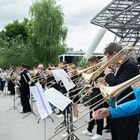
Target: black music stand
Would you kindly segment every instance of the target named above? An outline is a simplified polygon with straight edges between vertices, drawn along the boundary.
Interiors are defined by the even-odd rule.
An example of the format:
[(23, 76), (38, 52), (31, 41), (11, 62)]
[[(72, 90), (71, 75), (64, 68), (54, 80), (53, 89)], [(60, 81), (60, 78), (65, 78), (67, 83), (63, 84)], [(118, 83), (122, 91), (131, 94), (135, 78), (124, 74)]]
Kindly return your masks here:
[[(19, 108), (16, 108), (20, 105), (18, 103), (16, 106), (16, 100), (20, 98), (20, 94), (19, 96), (20, 93), (17, 93), (16, 86), (15, 88), (15, 94), (13, 96), (13, 107), (11, 107), (11, 108), (7, 110), (7, 112), (11, 110), (15, 110)], [(17, 97), (15, 96), (18, 95)]]
[(55, 128), (55, 132), (54, 132), (55, 134), (58, 130), (59, 132), (59, 128), (60, 129), (68, 124), (67, 121), (68, 115), (67, 110), (67, 106), (66, 109), (63, 111), (64, 115), (64, 120)]
[(16, 95), (13, 95), (13, 105), (9, 110), (8, 108), (7, 112), (11, 110), (15, 110), (19, 108), (16, 107), (20, 106), (18, 105), (20, 104), (16, 105), (16, 100), (20, 97), (16, 97)]
[(74, 128), (75, 126), (73, 124), (73, 118), (72, 107), (72, 103), (68, 106), (70, 115), (69, 120), (69, 124), (71, 124), (70, 127), (67, 128), (67, 130), (68, 136), (71, 132), (71, 135), (67, 137), (67, 140), (81, 140), (72, 132), (74, 132)]

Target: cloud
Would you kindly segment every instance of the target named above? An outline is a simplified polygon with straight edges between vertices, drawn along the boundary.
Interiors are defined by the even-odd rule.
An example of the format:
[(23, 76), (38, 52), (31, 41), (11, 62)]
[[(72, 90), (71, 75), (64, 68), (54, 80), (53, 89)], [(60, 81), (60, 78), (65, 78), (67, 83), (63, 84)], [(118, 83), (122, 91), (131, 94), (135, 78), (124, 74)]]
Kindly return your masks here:
[[(83, 1), (79, 0), (73, 1), (75, 0), (59, 0), (58, 4), (59, 3), (60, 4), (63, 11), (65, 15), (65, 23), (68, 28), (68, 30), (67, 43), (68, 47), (72, 47), (76, 50), (78, 50), (82, 49), (86, 51), (88, 47), (92, 44), (97, 33), (100, 28), (100, 27), (94, 25), (90, 23), (91, 19), (102, 9), (110, 2), (111, 2), (111, 0), (107, 0), (103, 2), (103, 0), (89, 0)], [(108, 42), (113, 41), (112, 34), (110, 33), (108, 33), (104, 35), (106, 35), (110, 36), (108, 40), (108, 38), (104, 38), (103, 39), (96, 50), (98, 52), (103, 52), (103, 48), (105, 47), (107, 41)], [(106, 41), (104, 40), (106, 39)]]
[(8, 0), (4, 1), (6, 0), (1, 0), (0, 3), (0, 10), (1, 8), (0, 17), (1, 18), (0, 25), (0, 29), (1, 29), (7, 24), (13, 21), (14, 20), (21, 20), (25, 17), (29, 17), (29, 8), (32, 2), (30, 1), (32, 0), (19, 0), (21, 1), (17, 0)]
[[(81, 50), (79, 49), (87, 50), (87, 49), (92, 43), (99, 29), (99, 27), (94, 25), (90, 23), (91, 19), (104, 7), (110, 2), (112, 1), (110, 0), (63, 0), (56, 0), (58, 5), (61, 5), (61, 8), (64, 14), (65, 24), (67, 26), (68, 30), (68, 34), (66, 42), (68, 47), (72, 47), (76, 50)], [(0, 29), (1, 29), (7, 24), (17, 19), (17, 20), (21, 20), (25, 17), (29, 17), (29, 9), (32, 4), (32, 2), (35, 2), (35, 0), (0, 0), (0, 10), (1, 8), (0, 16), (1, 20), (0, 21)]]

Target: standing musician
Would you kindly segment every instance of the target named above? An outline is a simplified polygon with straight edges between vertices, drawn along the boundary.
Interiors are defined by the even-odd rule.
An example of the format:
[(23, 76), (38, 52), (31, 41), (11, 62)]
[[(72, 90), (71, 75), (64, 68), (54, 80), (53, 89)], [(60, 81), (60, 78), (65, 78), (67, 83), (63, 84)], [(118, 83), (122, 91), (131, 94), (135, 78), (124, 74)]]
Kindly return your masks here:
[[(137, 65), (137, 61), (133, 58), (130, 56), (127, 60), (125, 54), (122, 54), (116, 61), (122, 64), (120, 66), (118, 69), (117, 67), (115, 71), (114, 72), (111, 68), (107, 67), (104, 72), (106, 76), (105, 79), (106, 83), (110, 86), (114, 86), (122, 83), (126, 81), (139, 74), (139, 70)], [(139, 129), (138, 128), (138, 115), (133, 115), (133, 116), (121, 118), (111, 118), (111, 130), (112, 140), (137, 140), (138, 133)], [(112, 58), (115, 55), (122, 49), (121, 45), (117, 43), (112, 42), (105, 48), (105, 52), (104, 52), (108, 59)], [(128, 88), (118, 96), (117, 100), (121, 99), (123, 97), (132, 91), (132, 89), (130, 88)], [(133, 95), (120, 102), (119, 104), (135, 99), (134, 93)]]
[[(92, 114), (93, 116), (93, 118), (100, 120), (98, 119), (102, 119), (105, 118), (109, 116), (111, 116), (111, 118), (117, 118), (129, 116), (140, 113), (140, 81), (136, 82), (132, 87), (133, 88), (136, 99), (129, 101), (119, 105), (115, 108), (110, 107), (109, 109), (105, 108), (102, 108), (96, 111)], [(139, 133), (138, 140), (140, 140), (140, 131)]]
[(20, 95), (21, 99), (21, 103), (23, 107), (23, 111), (20, 113), (25, 113), (33, 111), (31, 109), (31, 107), (29, 101), (30, 97), (30, 93), (29, 84), (27, 84), (31, 81), (30, 80), (27, 73), (28, 73), (27, 68), (28, 67), (24, 64), (22, 64), (20, 68), (21, 70), (20, 76), (21, 76), (19, 83), (20, 81), (20, 89), (21, 97)]
[(96, 111), (92, 114), (95, 119), (102, 119), (108, 117), (109, 115), (113, 118), (117, 118), (129, 116), (140, 113), (140, 81), (136, 82), (133, 86), (132, 84), (132, 88), (133, 88), (136, 99), (123, 103), (119, 105), (115, 108), (110, 107), (108, 111), (107, 108), (100, 108), (100, 109)]
[(0, 89), (3, 93), (4, 89), (5, 85), (6, 87), (6, 82), (7, 74), (6, 70), (2, 69), (1, 70), (0, 74), (1, 84)]
[(14, 79), (14, 75), (13, 77), (15, 69), (13, 66), (9, 68), (8, 77), (7, 75), (8, 81), (8, 90), (10, 91), (10, 95), (15, 95), (15, 90), (14, 86), (15, 88)]
[[(79, 96), (77, 96), (77, 94), (80, 90), (81, 89), (77, 90), (76, 91), (77, 87), (75, 79), (77, 79), (79, 76), (77, 73), (76, 65), (74, 64), (73, 63), (70, 67), (69, 71), (68, 72), (69, 75), (71, 79), (74, 83), (76, 86), (72, 89), (69, 91), (69, 98), (74, 101), (72, 102), (75, 103), (79, 100)], [(74, 104), (73, 109), (74, 119), (78, 118), (78, 105), (76, 104)]]
[[(100, 139), (102, 138), (103, 124), (103, 119), (99, 120), (97, 122), (97, 131), (95, 135), (93, 137), (92, 135), (92, 132), (95, 125), (95, 120), (90, 121), (88, 124), (88, 126), (86, 130), (82, 131), (82, 134), (89, 135), (87, 136), (92, 136), (91, 138), (89, 138), (93, 140), (96, 139)], [(97, 64), (98, 62), (98, 61), (97, 57), (93, 56), (88, 59), (89, 65), (89, 66), (93, 66)], [(91, 91), (90, 95), (90, 99), (98, 95), (99, 93), (100, 95), (100, 91), (99, 88), (95, 88)], [(90, 101), (90, 110), (95, 106), (92, 106), (92, 105), (103, 98), (102, 96), (98, 96), (98, 97)], [(90, 69), (85, 73), (89, 74), (93, 72), (94, 68)], [(91, 110), (90, 115), (90, 120), (92, 117), (92, 113), (93, 113)], [(102, 106), (103, 105), (99, 106), (102, 107)]]
[(44, 73), (44, 71), (45, 69), (43, 64), (39, 64), (37, 67), (37, 70), (35, 75), (40, 77), (40, 84), (41, 84), (44, 89), (45, 87), (45, 85), (47, 81), (47, 79)]
[(19, 95), (20, 97), (20, 88), (19, 90), (20, 86), (20, 82), (19, 84), (20, 76), (20, 67), (16, 67), (14, 74), (14, 79), (15, 77), (14, 81), (15, 87), (14, 86), (15, 90), (15, 94)]

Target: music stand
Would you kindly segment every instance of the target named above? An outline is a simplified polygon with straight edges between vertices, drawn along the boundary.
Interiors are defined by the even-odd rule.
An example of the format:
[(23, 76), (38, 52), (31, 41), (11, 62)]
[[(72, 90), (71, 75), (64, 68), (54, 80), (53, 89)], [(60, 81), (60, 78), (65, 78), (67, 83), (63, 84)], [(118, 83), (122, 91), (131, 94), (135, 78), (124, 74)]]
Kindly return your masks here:
[(18, 104), (17, 107), (15, 101), (20, 97), (16, 97), (14, 94), (13, 96), (13, 105), (9, 110), (8, 108), (7, 112), (11, 110), (15, 110), (19, 108), (17, 108)]
[[(70, 127), (69, 126), (66, 131), (69, 135), (71, 132), (72, 134), (70, 136), (68, 136), (67, 140), (81, 140), (73, 133), (72, 133), (74, 131), (73, 118), (72, 107), (72, 103), (71, 103), (65, 108), (64, 113), (64, 121), (58, 125), (55, 129), (58, 129), (53, 133), (55, 133), (60, 129), (63, 127), (68, 125), (71, 124)], [(69, 91), (68, 91), (66, 96), (69, 97)]]
[(70, 127), (67, 128), (67, 130), (68, 136), (71, 132), (71, 135), (67, 137), (67, 140), (81, 140), (73, 133), (74, 131), (73, 119), (72, 106), (72, 102), (69, 106), (70, 117), (69, 120), (69, 124), (71, 124)]
[[(7, 110), (7, 112), (11, 110), (15, 110), (19, 108), (17, 108), (18, 104), (16, 107), (16, 100), (20, 98), (18, 97), (20, 97), (18, 92), (16, 88), (17, 88), (15, 85), (14, 89), (15, 87), (15, 94), (13, 96), (13, 107), (11, 107), (11, 108)], [(18, 95), (17, 97), (15, 96)]]
[(55, 132), (53, 133), (55, 133), (60, 129), (68, 124), (67, 121), (67, 117), (68, 119), (66, 111), (67, 107), (64, 111), (64, 120), (55, 128)]

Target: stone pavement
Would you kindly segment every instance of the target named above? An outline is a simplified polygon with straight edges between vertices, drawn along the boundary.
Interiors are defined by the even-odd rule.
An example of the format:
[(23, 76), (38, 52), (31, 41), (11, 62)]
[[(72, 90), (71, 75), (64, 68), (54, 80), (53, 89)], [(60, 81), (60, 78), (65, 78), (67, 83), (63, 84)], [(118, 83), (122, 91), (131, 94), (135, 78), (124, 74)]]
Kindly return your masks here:
[[(28, 116), (24, 119), (23, 118), (23, 117), (28, 114), (20, 114), (21, 108), (19, 105), (18, 108), (14, 110), (9, 110), (7, 113), (7, 110), (13, 106), (13, 97), (7, 95), (2, 97), (2, 94), (0, 94), (0, 140), (45, 140), (44, 137), (44, 121), (42, 120), (38, 123), (37, 124), (38, 118), (36, 119), (34, 115), (32, 114)], [(50, 121), (52, 120), (48, 118), (46, 121), (46, 140), (51, 136), (52, 136), (54, 132), (56, 127), (63, 121), (63, 118), (56, 118), (56, 115), (54, 114), (51, 116), (54, 120), (54, 122)], [(87, 125), (76, 132), (75, 135), (81, 140), (89, 140), (90, 138), (89, 136), (85, 136), (81, 134), (81, 131), (85, 129), (86, 129)], [(81, 126), (84, 122), (88, 121), (88, 117), (90, 117), (87, 115), (75, 124), (76, 127)], [(103, 138), (102, 140), (110, 139), (110, 133), (107, 133), (103, 132)], [(62, 133), (53, 139), (54, 140), (59, 140), (62, 138), (62, 134), (66, 134), (64, 130)], [(16, 102), (16, 104), (21, 100), (17, 99)], [(95, 126), (93, 134), (95, 133), (96, 128)], [(37, 113), (38, 113), (36, 109), (34, 109), (36, 114)]]

